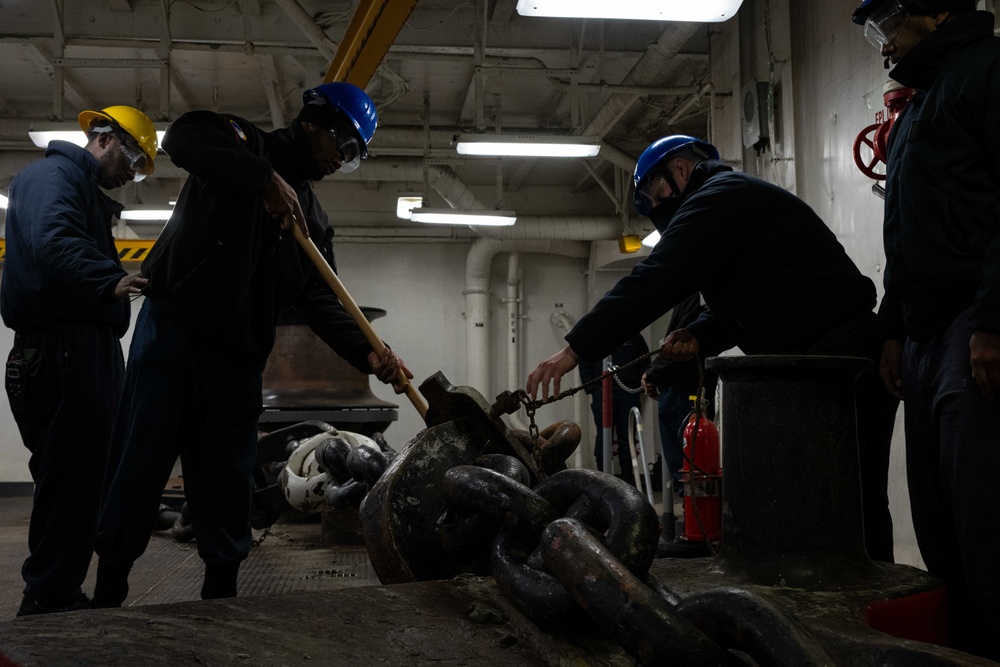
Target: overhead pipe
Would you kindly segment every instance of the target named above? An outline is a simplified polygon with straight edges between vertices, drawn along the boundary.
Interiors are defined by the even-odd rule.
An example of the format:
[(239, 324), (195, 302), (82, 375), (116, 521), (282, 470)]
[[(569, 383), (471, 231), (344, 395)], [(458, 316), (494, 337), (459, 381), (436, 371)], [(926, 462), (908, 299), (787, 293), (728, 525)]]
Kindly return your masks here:
[(313, 19), (311, 15), (295, 0), (276, 0), (276, 2), (326, 60), (332, 59), (337, 49), (337, 44), (331, 41)]
[[(619, 85), (626, 86), (646, 86), (657, 80), (665, 69), (692, 37), (701, 27), (699, 23), (672, 22), (664, 31), (655, 42), (650, 45)], [(640, 95), (636, 93), (626, 92), (612, 95), (595, 115), (582, 134), (590, 136), (604, 137), (618, 122), (627, 110)]]
[(479, 227), (475, 230), (484, 237), (500, 240), (554, 240), (577, 241), (610, 240), (617, 239), (621, 232), (621, 219), (617, 217), (597, 216), (558, 217), (554, 216), (542, 216), (522, 217), (518, 216), (516, 225), (505, 227)]
[(709, 82), (695, 92), (681, 104), (673, 114), (667, 121), (667, 125), (675, 125), (692, 106), (700, 105), (702, 98), (713, 90), (713, 84)]

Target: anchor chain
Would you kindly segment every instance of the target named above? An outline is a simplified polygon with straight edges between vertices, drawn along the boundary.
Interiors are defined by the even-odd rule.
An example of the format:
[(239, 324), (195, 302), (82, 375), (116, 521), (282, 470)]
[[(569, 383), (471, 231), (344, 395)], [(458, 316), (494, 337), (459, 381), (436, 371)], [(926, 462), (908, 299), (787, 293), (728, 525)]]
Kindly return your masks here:
[(587, 615), (634, 657), (647, 664), (665, 664), (668, 658), (685, 655), (687, 664), (745, 665), (726, 652), (731, 645), (764, 664), (829, 664), (821, 645), (790, 614), (751, 592), (736, 588), (721, 588), (679, 596), (648, 572), (655, 553), (658, 522), (639, 491), (597, 471), (564, 470), (531, 488), (499, 472), (467, 465), (454, 467), (446, 475), (443, 489), (452, 511), (459, 510), (481, 517), (494, 530), (490, 552), (490, 570), (501, 591), (519, 611), (549, 632), (581, 627)]

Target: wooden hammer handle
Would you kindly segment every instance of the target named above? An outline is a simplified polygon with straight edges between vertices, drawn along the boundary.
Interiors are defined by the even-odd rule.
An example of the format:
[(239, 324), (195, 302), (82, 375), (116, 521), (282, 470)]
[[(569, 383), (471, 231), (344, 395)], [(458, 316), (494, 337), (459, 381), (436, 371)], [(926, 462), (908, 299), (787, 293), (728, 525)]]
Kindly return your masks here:
[[(353, 318), (376, 353), (381, 357), (385, 355), (386, 347), (345, 287), (315, 244), (302, 230), (297, 221), (293, 226), (295, 237), (318, 270), (340, 301), (346, 310)], [(398, 371), (400, 383), (404, 386), (406, 395), (419, 413), (420, 417), (424, 419), (428, 408), (426, 403), (418, 391), (406, 377), (401, 367)]]

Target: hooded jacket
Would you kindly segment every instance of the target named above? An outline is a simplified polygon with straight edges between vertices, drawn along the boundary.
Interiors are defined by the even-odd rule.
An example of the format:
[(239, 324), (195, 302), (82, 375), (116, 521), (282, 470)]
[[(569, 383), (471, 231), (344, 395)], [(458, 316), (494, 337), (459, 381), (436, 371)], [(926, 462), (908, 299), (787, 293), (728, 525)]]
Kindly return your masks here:
[(287, 128), (265, 133), (243, 118), (206, 111), (193, 111), (180, 116), (168, 129), (162, 145), (175, 164), (189, 172), (172, 216), (141, 268), (150, 283), (145, 294), (165, 306), (182, 327), (230, 357), (263, 363), (273, 347), (278, 316), (288, 307), (294, 307), (321, 339), (361, 372), (371, 373), (366, 357), (373, 349), (289, 231), (283, 233), (263, 205), (263, 187), (275, 171), (296, 190), (312, 238), (335, 270), (331, 241), (333, 232), (308, 179), (315, 164), (310, 145), (298, 121)]
[(804, 202), (775, 185), (733, 170), (719, 161), (705, 160), (694, 167), (681, 202), (667, 200), (669, 209), (676, 208), (652, 252), (612, 288), (565, 337), (575, 352), (584, 359), (603, 358), (634, 332), (641, 330), (695, 292), (701, 292), (709, 309), (686, 328), (698, 338), (704, 357), (737, 345), (746, 354), (775, 354), (836, 353), (837, 346), (828, 342), (841, 334), (874, 327), (875, 286), (861, 274), (832, 232)]
[(887, 261), (884, 277), (886, 293), (879, 311), (880, 323), (887, 337), (923, 340), (945, 329), (958, 313), (972, 306), (968, 328), (1000, 333), (1000, 123), (1000, 39), (993, 36), (993, 15), (982, 11), (958, 15), (918, 42), (889, 74), (902, 85), (919, 90), (893, 126), (888, 145), (884, 233)]
[(99, 323), (109, 325), (120, 338), (128, 328), (130, 317), (129, 301), (114, 299), (115, 286), (126, 274), (119, 260), (112, 233), (112, 218), (119, 215), (123, 207), (100, 189), (99, 163), (90, 152), (72, 143), (54, 140), (48, 146), (44, 159), (30, 165), (13, 179), (10, 186), (10, 203), (6, 219), (6, 254), (0, 294), (0, 312), (6, 325), (16, 331), (62, 323)]

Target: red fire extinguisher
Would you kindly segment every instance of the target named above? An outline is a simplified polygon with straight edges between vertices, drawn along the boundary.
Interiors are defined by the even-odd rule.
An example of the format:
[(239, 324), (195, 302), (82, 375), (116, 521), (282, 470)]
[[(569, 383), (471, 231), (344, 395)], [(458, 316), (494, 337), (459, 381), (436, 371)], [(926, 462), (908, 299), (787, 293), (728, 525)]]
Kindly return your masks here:
[[(886, 176), (884, 172), (876, 171), (880, 163), (885, 164), (887, 157), (887, 146), (889, 134), (895, 121), (917, 91), (915, 89), (903, 87), (896, 82), (890, 81), (883, 88), (883, 101), (886, 108), (876, 113), (876, 123), (868, 126), (861, 131), (856, 138), (853, 147), (853, 154), (856, 165), (866, 176), (876, 180), (885, 180)], [(866, 146), (872, 158), (862, 157), (862, 146)]]
[(684, 540), (702, 542), (717, 542), (721, 536), (721, 491), (722, 479), (720, 437), (715, 424), (705, 416), (707, 400), (701, 399), (700, 410), (698, 397), (690, 396), (696, 407), (689, 415), (683, 434), (683, 446), (684, 462), (682, 472), (682, 480), (684, 484)]

